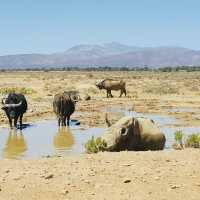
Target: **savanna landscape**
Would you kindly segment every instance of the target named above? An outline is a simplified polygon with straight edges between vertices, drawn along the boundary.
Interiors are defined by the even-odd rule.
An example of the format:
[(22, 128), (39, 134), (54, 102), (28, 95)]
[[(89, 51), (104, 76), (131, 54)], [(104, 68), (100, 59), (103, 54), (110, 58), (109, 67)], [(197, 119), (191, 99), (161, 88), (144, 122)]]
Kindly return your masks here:
[[(0, 75), (1, 79), (0, 88), (0, 93), (2, 98), (8, 93), (13, 91), (25, 94), (28, 100), (28, 111), (25, 116), (25, 121), (55, 118), (52, 107), (53, 96), (57, 93), (69, 90), (75, 90), (79, 91), (82, 100), (77, 104), (75, 116), (78, 118), (83, 126), (105, 126), (105, 106), (112, 105), (123, 106), (137, 112), (144, 113), (156, 113), (166, 115), (171, 115), (180, 120), (180, 126), (199, 126), (199, 121), (198, 112), (200, 99), (199, 72), (136, 72), (126, 71), (122, 72), (118, 71), (106, 72), (82, 72), (78, 71), (66, 72), (61, 71), (57, 72), (54, 71), (50, 72), (29, 72), (31, 71), (17, 72), (1, 72)], [(106, 98), (106, 94), (105, 90), (99, 90), (95, 85), (97, 82), (106, 78), (124, 80), (126, 83), (127, 93), (127, 97), (123, 97), (119, 98), (120, 91), (112, 91), (114, 98)], [(0, 113), (1, 126), (5, 125), (7, 119), (3, 112)], [(85, 101), (84, 99), (86, 95), (92, 96), (90, 101)], [(112, 117), (112, 112), (110, 116), (114, 120), (118, 120), (115, 113)], [(84, 113), (84, 117), (80, 117), (79, 114)]]
[[(199, 152), (199, 148), (184, 148), (180, 150), (173, 150), (172, 145), (162, 151), (153, 151), (139, 152), (132, 151), (112, 152), (100, 152), (96, 154), (65, 155), (40, 157), (32, 159), (9, 159), (5, 158), (0, 160), (0, 199), (105, 199), (163, 199), (191, 199), (198, 200), (200, 197), (200, 174), (199, 167), (200, 161)], [(0, 94), (2, 99), (8, 93), (13, 91), (22, 93), (26, 96), (28, 103), (28, 110), (24, 116), (24, 123), (36, 123), (39, 121), (56, 119), (52, 106), (53, 98), (55, 94), (63, 91), (74, 90), (79, 92), (81, 100), (76, 103), (76, 110), (72, 117), (80, 122), (80, 128), (86, 130), (90, 127), (101, 127), (106, 128), (105, 115), (107, 113), (110, 120), (113, 123), (119, 120), (124, 114), (123, 112), (118, 112), (119, 108), (128, 112), (134, 112), (147, 115), (167, 116), (177, 121), (175, 123), (167, 122), (167, 128), (175, 130), (180, 130), (185, 127), (192, 127), (197, 131), (199, 127), (200, 95), (200, 72), (187, 72), (183, 71), (175, 72), (170, 72), (120, 71), (98, 72), (88, 71), (9, 71), (11, 72), (0, 72)], [(95, 86), (96, 82), (107, 78), (126, 81), (127, 97), (123, 96), (119, 99), (119, 91), (112, 91), (114, 98), (106, 98), (106, 94), (105, 90), (100, 90)], [(1, 130), (9, 127), (5, 113), (1, 110), (0, 114)], [(86, 100), (89, 95), (91, 100)], [(162, 124), (157, 123), (160, 128)]]

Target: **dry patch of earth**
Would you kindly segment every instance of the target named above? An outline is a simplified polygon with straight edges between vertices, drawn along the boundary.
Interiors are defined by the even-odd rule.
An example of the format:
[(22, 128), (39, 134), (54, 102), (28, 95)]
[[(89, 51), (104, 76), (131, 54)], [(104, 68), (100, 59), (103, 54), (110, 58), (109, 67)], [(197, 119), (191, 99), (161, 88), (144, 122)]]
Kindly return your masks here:
[(185, 199), (196, 200), (200, 200), (200, 169), (199, 171), (200, 161), (199, 150), (192, 149), (188, 149), (183, 151), (177, 151), (173, 150), (156, 152), (130, 152), (108, 153), (100, 153), (93, 155), (87, 155), (68, 157), (50, 158), (46, 158), (35, 160), (0, 160), (0, 200), (28, 200), (38, 199), (59, 200), (70, 199), (74, 200), (95, 199), (131, 200), (129, 199), (141, 200), (145, 199), (152, 200), (166, 200), (170, 199), (177, 200), (181, 200)]

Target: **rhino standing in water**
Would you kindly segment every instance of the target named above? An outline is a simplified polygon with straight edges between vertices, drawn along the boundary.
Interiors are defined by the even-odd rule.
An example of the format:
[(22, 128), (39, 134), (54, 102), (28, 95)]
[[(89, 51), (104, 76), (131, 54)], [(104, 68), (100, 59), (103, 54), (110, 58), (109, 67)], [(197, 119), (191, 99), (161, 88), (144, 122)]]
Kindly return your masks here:
[(56, 94), (54, 97), (53, 104), (53, 108), (54, 112), (57, 116), (58, 122), (58, 126), (63, 125), (61, 126), (66, 126), (66, 118), (67, 120), (67, 126), (69, 126), (70, 118), (70, 117), (73, 113), (75, 110), (76, 101), (77, 103), (80, 99), (79, 93), (76, 91), (64, 91), (66, 92)]
[(101, 137), (106, 143), (107, 144), (105, 150), (108, 151), (115, 151), (132, 150), (136, 151), (157, 150), (163, 150), (165, 145), (166, 140), (165, 136), (156, 125), (153, 120), (141, 117), (137, 118), (130, 116), (129, 116), (121, 118), (118, 122), (117, 121), (114, 125), (110, 126), (103, 136)]
[(113, 97), (112, 92), (111, 94), (111, 90), (118, 90), (122, 91), (120, 93), (120, 97), (121, 97), (123, 93), (126, 97), (126, 87), (125, 89), (126, 83), (122, 80), (118, 80), (108, 79), (104, 79), (104, 80), (97, 83), (96, 84), (97, 87), (101, 90), (101, 89), (105, 89), (107, 92), (107, 98), (112, 97)]

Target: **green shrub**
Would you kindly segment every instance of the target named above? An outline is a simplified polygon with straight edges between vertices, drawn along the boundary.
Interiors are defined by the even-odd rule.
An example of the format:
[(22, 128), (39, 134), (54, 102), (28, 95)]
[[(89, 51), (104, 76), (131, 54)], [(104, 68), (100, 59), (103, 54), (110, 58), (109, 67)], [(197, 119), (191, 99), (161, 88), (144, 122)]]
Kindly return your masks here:
[(187, 137), (183, 142), (184, 135), (185, 136), (182, 131), (176, 131), (174, 134), (175, 143), (171, 146), (175, 149), (183, 149), (184, 147), (189, 148), (187, 147), (194, 148), (200, 148), (200, 134), (198, 133), (195, 134), (195, 133), (188, 136)]
[(180, 145), (181, 148), (183, 148), (183, 139), (184, 135), (182, 131), (178, 130), (180, 131), (176, 131), (175, 134), (174, 132), (175, 138), (176, 143)]
[(199, 148), (200, 148), (200, 134), (196, 133), (198, 134), (193, 134), (189, 136), (188, 137), (185, 144), (186, 147)]
[(93, 135), (92, 138), (89, 140), (88, 141), (85, 145), (86, 151), (88, 153), (96, 153), (100, 151), (104, 151), (107, 146), (106, 142), (99, 137), (95, 139)]

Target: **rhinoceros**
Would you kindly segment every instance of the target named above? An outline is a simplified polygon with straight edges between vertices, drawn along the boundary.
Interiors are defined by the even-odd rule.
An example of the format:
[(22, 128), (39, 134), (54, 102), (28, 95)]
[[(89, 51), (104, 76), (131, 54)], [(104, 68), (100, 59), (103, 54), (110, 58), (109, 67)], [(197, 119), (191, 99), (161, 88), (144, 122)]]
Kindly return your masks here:
[(56, 94), (54, 97), (53, 104), (53, 108), (54, 112), (57, 116), (58, 122), (58, 126), (63, 125), (61, 126), (66, 126), (66, 118), (67, 120), (67, 126), (69, 126), (70, 118), (70, 117), (73, 113), (75, 111), (75, 107), (76, 103), (79, 99), (79, 95), (75, 92), (77, 91), (64, 91), (66, 92)]
[(2, 108), (5, 112), (7, 116), (9, 121), (10, 127), (10, 128), (14, 127), (12, 126), (12, 122), (14, 119), (14, 126), (17, 127), (17, 122), (19, 117), (20, 121), (20, 129), (22, 129), (22, 121), (23, 115), (27, 110), (27, 101), (24, 95), (19, 93), (9, 93), (8, 96), (2, 99), (2, 103), (3, 107)]
[(114, 151), (131, 150), (136, 151), (157, 150), (163, 150), (166, 140), (165, 136), (157, 126), (152, 119), (144, 118), (140, 117), (136, 118), (131, 116), (127, 116), (122, 118), (117, 122), (113, 125), (108, 128), (106, 132), (102, 135), (101, 139), (105, 141), (107, 145), (106, 146), (105, 151)]
[(111, 94), (111, 90), (118, 90), (122, 91), (120, 93), (120, 98), (124, 92), (125, 96), (126, 96), (126, 87), (125, 89), (126, 83), (122, 80), (117, 80), (109, 79), (105, 79), (101, 81), (97, 83), (96, 82), (96, 86), (101, 90), (101, 89), (105, 89), (107, 92), (107, 98), (112, 97), (113, 97), (112, 92)]

